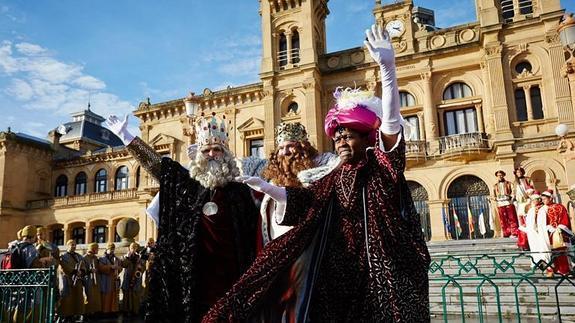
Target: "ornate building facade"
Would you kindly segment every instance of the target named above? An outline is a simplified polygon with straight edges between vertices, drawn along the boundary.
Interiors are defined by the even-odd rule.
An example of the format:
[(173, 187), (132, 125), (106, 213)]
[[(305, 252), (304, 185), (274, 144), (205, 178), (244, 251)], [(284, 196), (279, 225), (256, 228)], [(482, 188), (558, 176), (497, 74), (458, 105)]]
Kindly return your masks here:
[[(521, 165), (532, 178), (538, 191), (551, 187), (563, 194), (575, 181), (575, 166), (556, 150), (560, 140), (553, 131), (560, 122), (573, 128), (575, 117), (575, 78), (565, 70), (566, 57), (556, 30), (563, 12), (559, 0), (476, 0), (477, 21), (446, 28), (436, 28), (434, 13), (407, 0), (385, 5), (376, 0), (373, 8), (374, 20), (390, 32), (395, 50), (403, 117), (416, 129), (407, 142), (407, 177), (428, 239), (439, 240), (450, 238), (489, 238), (495, 234), (490, 215), (495, 216), (488, 199), (496, 170), (503, 169), (513, 181), (513, 169)], [(259, 83), (215, 91), (207, 89), (195, 97), (202, 112), (224, 115), (231, 121), (230, 146), (237, 156), (266, 155), (274, 148), (274, 127), (280, 122), (301, 121), (308, 130), (310, 141), (322, 151), (332, 150), (334, 144), (323, 134), (323, 119), (331, 104), (334, 88), (359, 86), (379, 91), (379, 69), (362, 47), (327, 53), (325, 19), (329, 13), (327, 0), (263, 0), (259, 2), (262, 25), (262, 56)], [(3, 133), (0, 138), (0, 195), (0, 244), (12, 240), (16, 228), (28, 223), (47, 224), (56, 237), (80, 239), (83, 232), (84, 242), (114, 240), (114, 224), (123, 217), (133, 217), (141, 223), (140, 241), (155, 234), (155, 228), (143, 211), (158, 187), (121, 147), (88, 147), (83, 139), (72, 145), (53, 134), (51, 143), (31, 143), (14, 134)], [(183, 98), (157, 104), (141, 103), (134, 114), (140, 121), (141, 137), (159, 152), (185, 164), (188, 139), (181, 130), (187, 125)], [(455, 232), (455, 214), (462, 228), (461, 232)], [(86, 189), (78, 191), (78, 183), (83, 181)], [(62, 156), (62, 144), (69, 156)]]

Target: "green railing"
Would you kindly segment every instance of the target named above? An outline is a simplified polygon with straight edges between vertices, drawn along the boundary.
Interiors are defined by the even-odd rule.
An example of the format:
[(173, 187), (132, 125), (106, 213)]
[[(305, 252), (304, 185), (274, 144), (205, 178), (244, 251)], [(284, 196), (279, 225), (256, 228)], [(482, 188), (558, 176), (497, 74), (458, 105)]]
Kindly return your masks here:
[(55, 267), (50, 268), (34, 269), (0, 270), (0, 323), (14, 322), (18, 323), (23, 322), (43, 322), (52, 323), (54, 318), (55, 296)]
[(567, 256), (571, 262), (575, 261), (575, 253), (573, 249), (549, 253), (549, 263), (542, 260), (535, 263), (534, 258), (538, 259), (535, 253), (526, 252), (518, 253), (470, 254), (455, 254), (433, 255), (429, 271), (430, 289), (430, 310), (436, 321), (441, 320), (445, 322), (466, 322), (466, 320), (476, 322), (502, 322), (510, 320), (514, 322), (543, 322), (551, 320), (555, 322), (570, 321), (575, 320), (575, 272), (572, 266), (568, 274), (552, 273), (555, 269), (554, 260), (561, 256)]

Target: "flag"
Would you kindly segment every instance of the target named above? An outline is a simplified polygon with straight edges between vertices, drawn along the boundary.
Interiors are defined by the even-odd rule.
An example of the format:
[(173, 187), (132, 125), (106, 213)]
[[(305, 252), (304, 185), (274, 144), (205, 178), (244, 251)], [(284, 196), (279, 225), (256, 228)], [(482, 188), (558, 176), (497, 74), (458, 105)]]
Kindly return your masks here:
[(460, 224), (459, 219), (457, 215), (454, 206), (453, 211), (454, 223), (456, 235), (456, 239), (458, 239), (462, 231), (461, 225)]
[(483, 212), (483, 208), (479, 216), (478, 220), (478, 224), (480, 233), (484, 236), (486, 234), (487, 230), (485, 225), (485, 221)]
[(496, 226), (494, 220), (495, 222), (493, 215), (493, 208), (491, 207), (489, 207), (488, 214), (488, 221), (490, 229), (491, 230), (495, 231), (496, 230)]
[(472, 238), (475, 229), (474, 227), (474, 223), (472, 213), (468, 203), (467, 207), (468, 217), (469, 234), (469, 238)]
[(445, 208), (442, 208), (442, 216), (444, 224), (444, 235), (446, 239), (447, 240), (451, 240), (451, 225), (450, 225), (448, 217), (445, 212)]

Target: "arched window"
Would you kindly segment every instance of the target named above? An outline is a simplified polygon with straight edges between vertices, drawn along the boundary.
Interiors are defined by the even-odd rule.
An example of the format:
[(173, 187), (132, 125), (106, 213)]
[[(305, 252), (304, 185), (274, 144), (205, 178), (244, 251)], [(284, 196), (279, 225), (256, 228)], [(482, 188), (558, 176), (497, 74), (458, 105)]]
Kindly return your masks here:
[(64, 232), (62, 228), (57, 228), (52, 231), (52, 242), (57, 245), (59, 246), (64, 245)]
[(77, 227), (72, 229), (72, 235), (71, 239), (75, 241), (77, 245), (78, 244), (84, 244), (85, 242), (85, 229), (82, 227)]
[(93, 238), (93, 242), (100, 243), (104, 243), (106, 242), (107, 234), (107, 227), (103, 225), (99, 225), (101, 226), (95, 226), (93, 229), (92, 234)]
[(291, 39), (292, 45), (292, 64), (296, 64), (299, 63), (300, 59), (299, 53), (300, 51), (300, 41), (299, 34), (297, 30), (293, 30)]
[(81, 172), (76, 175), (75, 180), (75, 195), (83, 195), (87, 193), (87, 176), (85, 172)]
[(445, 100), (458, 99), (471, 96), (473, 95), (471, 88), (466, 84), (461, 82), (457, 82), (452, 84), (444, 91), (443, 95), (443, 99)]
[(56, 179), (55, 194), (54, 192), (55, 197), (62, 197), (67, 195), (67, 190), (68, 180), (66, 176), (65, 175), (61, 175)]
[(297, 114), (299, 109), (299, 107), (297, 103), (295, 102), (293, 102), (289, 104), (287, 111), (288, 114)]
[(420, 140), (419, 134), (420, 132), (419, 118), (416, 116), (405, 116), (404, 120), (409, 123), (412, 127), (409, 138), (405, 138), (405, 140), (411, 141), (412, 140)]
[(97, 193), (106, 192), (107, 190), (107, 172), (105, 169), (101, 169), (96, 173), (95, 180), (95, 190), (93, 190)]
[(516, 109), (517, 121), (526, 121), (528, 120), (527, 107), (524, 89), (520, 88), (515, 90), (515, 101)]
[(400, 106), (403, 107), (413, 106), (416, 104), (414, 96), (408, 92), (404, 91), (400, 91), (399, 93), (400, 99)]
[(530, 90), (531, 103), (532, 105), (533, 119), (537, 120), (538, 119), (543, 119), (544, 117), (542, 100), (541, 96), (541, 92), (539, 86), (532, 86)]
[(285, 34), (281, 33), (279, 37), (278, 56), (279, 67), (287, 65), (288, 61), (287, 44), (287, 39)]
[(490, 216), (494, 216), (490, 210), (489, 198), (490, 194), (489, 188), (485, 182), (476, 176), (470, 175), (464, 175), (454, 180), (448, 189), (447, 196), (450, 200), (448, 208), (444, 213), (446, 217), (445, 221), (451, 234), (454, 239), (462, 239), (485, 238), (493, 237), (493, 230), (490, 226), (493, 220), (488, 219)]
[(520, 14), (524, 15), (533, 13), (533, 9), (532, 0), (519, 0), (518, 4), (519, 6), (519, 10)]
[(431, 239), (431, 229), (430, 214), (428, 204), (428, 194), (424, 187), (420, 184), (414, 181), (407, 181), (408, 186), (410, 190), (413, 201), (418, 214), (419, 214), (423, 233), (427, 242)]
[(521, 74), (522, 74), (524, 70), (528, 72), (531, 72), (532, 70), (532, 66), (529, 62), (525, 61), (523, 61), (516, 64), (515, 69), (516, 73)]
[(128, 185), (129, 173), (127, 166), (122, 166), (116, 171), (115, 182), (115, 190), (120, 191), (118, 190), (123, 190), (128, 189)]
[(447, 136), (451, 135), (469, 133), (477, 132), (478, 130), (476, 112), (475, 108), (469, 108), (465, 109), (455, 110), (445, 112), (444, 116), (446, 131)]

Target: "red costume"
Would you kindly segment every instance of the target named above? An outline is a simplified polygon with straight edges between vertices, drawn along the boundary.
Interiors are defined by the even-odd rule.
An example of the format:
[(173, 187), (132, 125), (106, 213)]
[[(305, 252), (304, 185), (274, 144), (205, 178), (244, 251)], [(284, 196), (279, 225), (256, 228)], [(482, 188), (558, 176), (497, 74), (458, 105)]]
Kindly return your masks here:
[(518, 221), (515, 208), (513, 204), (511, 203), (512, 189), (511, 183), (508, 181), (503, 181), (501, 182), (497, 182), (494, 186), (494, 193), (496, 198), (497, 204), (498, 213), (501, 225), (502, 231), (504, 237), (517, 236), (518, 226)]
[[(571, 230), (571, 228), (568, 211), (562, 204), (553, 203), (548, 205), (547, 206), (547, 222), (548, 226), (551, 226), (556, 229), (561, 225), (564, 225), (567, 229)], [(569, 259), (567, 255), (563, 254), (564, 255), (553, 255), (554, 271), (563, 274), (569, 274), (571, 267)], [(562, 233), (565, 246), (558, 248), (553, 249), (554, 253), (564, 253), (568, 249), (567, 246), (569, 241), (568, 236), (565, 232)], [(550, 242), (553, 247), (553, 233), (550, 233)]]

